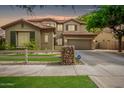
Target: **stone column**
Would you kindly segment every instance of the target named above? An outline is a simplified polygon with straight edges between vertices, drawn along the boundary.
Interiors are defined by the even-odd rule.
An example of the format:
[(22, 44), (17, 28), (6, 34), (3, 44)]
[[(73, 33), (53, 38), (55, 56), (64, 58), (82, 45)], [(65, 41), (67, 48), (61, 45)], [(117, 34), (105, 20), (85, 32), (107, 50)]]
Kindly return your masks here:
[(74, 46), (64, 46), (62, 49), (62, 64), (69, 65), (71, 65), (75, 63), (75, 59), (74, 52), (75, 48), (74, 50)]

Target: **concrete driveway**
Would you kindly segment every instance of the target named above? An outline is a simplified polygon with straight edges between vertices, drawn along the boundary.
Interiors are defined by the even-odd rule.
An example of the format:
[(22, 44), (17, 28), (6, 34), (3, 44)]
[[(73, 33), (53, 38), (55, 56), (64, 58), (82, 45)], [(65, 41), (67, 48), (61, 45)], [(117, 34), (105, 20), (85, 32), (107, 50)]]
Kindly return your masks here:
[(117, 52), (115, 51), (110, 51), (94, 50), (79, 50), (81, 51), (76, 51), (76, 54), (80, 54), (81, 56), (81, 62), (85, 63), (85, 65), (87, 65), (95, 69), (95, 71), (101, 71), (99, 72), (103, 74), (101, 76), (100, 74), (95, 76), (91, 75), (90, 74), (90, 78), (100, 87), (113, 88), (124, 88), (124, 54), (115, 53)]
[(80, 54), (82, 58), (82, 61), (86, 62), (88, 65), (96, 65), (101, 64), (105, 65), (110, 64), (124, 65), (124, 55), (122, 55), (115, 52), (117, 51), (108, 51), (102, 50), (104, 51), (100, 50), (79, 50), (75, 52), (79, 54)]

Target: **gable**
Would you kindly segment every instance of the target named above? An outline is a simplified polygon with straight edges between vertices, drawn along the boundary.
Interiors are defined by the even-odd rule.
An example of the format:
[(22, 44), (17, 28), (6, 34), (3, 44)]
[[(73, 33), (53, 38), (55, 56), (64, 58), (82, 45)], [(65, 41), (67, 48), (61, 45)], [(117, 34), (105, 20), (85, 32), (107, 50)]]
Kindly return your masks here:
[(79, 25), (81, 24), (73, 20), (70, 20), (64, 23), (65, 24), (74, 24)]
[(95, 40), (100, 41), (100, 42), (104, 40), (104, 41), (111, 40), (117, 40), (113, 37), (115, 36), (111, 33), (106, 32), (102, 31), (104, 32), (100, 32), (95, 39)]
[(11, 26), (6, 29), (8, 32), (8, 30), (11, 31), (32, 31), (39, 30), (39, 29), (30, 25), (26, 23), (20, 23), (22, 22), (15, 24)]

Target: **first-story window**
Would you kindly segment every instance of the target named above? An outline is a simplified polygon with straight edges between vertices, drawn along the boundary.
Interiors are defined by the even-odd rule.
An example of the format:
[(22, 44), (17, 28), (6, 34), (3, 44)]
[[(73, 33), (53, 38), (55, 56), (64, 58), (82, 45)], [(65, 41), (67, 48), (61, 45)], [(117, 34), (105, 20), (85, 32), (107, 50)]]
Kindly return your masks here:
[(48, 43), (48, 34), (45, 34), (44, 42), (47, 43)]
[(62, 38), (58, 38), (60, 39), (57, 39), (57, 43), (58, 45), (62, 45)]

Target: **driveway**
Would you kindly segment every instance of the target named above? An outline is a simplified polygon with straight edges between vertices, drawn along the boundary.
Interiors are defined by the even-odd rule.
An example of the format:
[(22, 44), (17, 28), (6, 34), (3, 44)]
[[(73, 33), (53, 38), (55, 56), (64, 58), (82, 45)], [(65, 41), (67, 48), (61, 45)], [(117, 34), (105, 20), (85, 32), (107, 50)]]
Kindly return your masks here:
[(113, 88), (121, 88), (123, 87), (124, 89), (124, 71), (123, 73), (124, 69), (124, 54), (121, 54), (114, 51), (110, 51), (88, 50), (80, 50), (75, 52), (77, 53), (75, 54), (80, 54), (81, 56), (81, 62), (86, 63), (84, 64), (93, 68), (94, 68), (95, 72), (99, 71), (102, 75), (98, 74), (100, 75), (89, 75), (92, 80), (100, 87)]
[(104, 65), (111, 64), (124, 65), (124, 55), (117, 53), (116, 52), (116, 51), (111, 52), (113, 51), (108, 52), (110, 51), (106, 51), (92, 50), (79, 50), (75, 52), (79, 54), (80, 54), (82, 58), (81, 60), (85, 62), (89, 65), (94, 65), (103, 64)]

